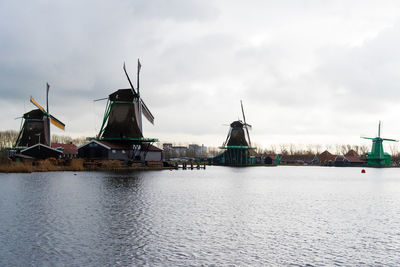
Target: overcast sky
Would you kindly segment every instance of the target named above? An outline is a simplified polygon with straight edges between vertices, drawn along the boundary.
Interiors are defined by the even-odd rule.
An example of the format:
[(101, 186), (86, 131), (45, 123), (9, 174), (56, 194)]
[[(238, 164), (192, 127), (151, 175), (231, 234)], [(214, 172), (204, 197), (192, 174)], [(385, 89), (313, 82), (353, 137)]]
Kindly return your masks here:
[(247, 122), (253, 126), (251, 133), (252, 141), (263, 147), (279, 143), (320, 144), (350, 143), (370, 145), (369, 141), (360, 140), (360, 135), (376, 136), (378, 120), (383, 120), (383, 137), (400, 139), (400, 1), (300, 1), (165, 0), (21, 1), (1, 0), (0, 5), (0, 84), (2, 115), (0, 119), (1, 130), (19, 129), (20, 121), (13, 119), (34, 108), (29, 102), (30, 95), (45, 106), (45, 83), (50, 83), (50, 112), (66, 124), (65, 133), (54, 127), (52, 133), (76, 136), (95, 136), (100, 128), (105, 105), (105, 101), (93, 103), (94, 99), (105, 97), (116, 89), (129, 87), (122, 69), (124, 60), (134, 81), (138, 57), (141, 61), (141, 95), (155, 117), (155, 125), (144, 123), (144, 136), (171, 142), (191, 142), (213, 146), (222, 145), (229, 128), (225, 125), (241, 117), (240, 100), (244, 102)]

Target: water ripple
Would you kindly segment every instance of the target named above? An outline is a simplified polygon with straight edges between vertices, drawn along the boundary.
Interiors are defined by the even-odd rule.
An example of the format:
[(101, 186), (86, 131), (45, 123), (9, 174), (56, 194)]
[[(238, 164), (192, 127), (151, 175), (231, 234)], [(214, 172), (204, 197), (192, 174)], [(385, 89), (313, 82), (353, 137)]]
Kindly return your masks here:
[(92, 172), (74, 174), (69, 172), (0, 175), (0, 266), (52, 266), (56, 265), (79, 266), (353, 266), (362, 265), (395, 266), (400, 265), (400, 199), (400, 183), (396, 169), (369, 170), (366, 175), (361, 176), (358, 168), (308, 168), (290, 167), (268, 168), (231, 168), (211, 167), (204, 171), (177, 171), (130, 173), (123, 174)]

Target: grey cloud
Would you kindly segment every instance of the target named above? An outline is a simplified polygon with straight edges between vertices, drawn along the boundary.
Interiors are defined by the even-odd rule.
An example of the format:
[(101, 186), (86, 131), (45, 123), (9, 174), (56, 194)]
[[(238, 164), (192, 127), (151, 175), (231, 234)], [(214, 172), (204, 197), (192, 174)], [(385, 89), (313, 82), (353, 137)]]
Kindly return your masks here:
[[(243, 98), (249, 122), (254, 126), (253, 134), (261, 136), (294, 134), (307, 136), (310, 132), (316, 135), (334, 135), (352, 127), (366, 127), (361, 115), (387, 112), (385, 105), (393, 103), (399, 99), (397, 74), (399, 31), (397, 23), (393, 28), (379, 34), (383, 27), (391, 24), (397, 8), (394, 3), (385, 5), (377, 2), (348, 3), (340, 2), (322, 4), (318, 1), (255, 1), (250, 4), (239, 1), (204, 2), (199, 0), (181, 1), (176, 0), (104, 1), (82, 1), (57, 2), (33, 1), (22, 4), (12, 1), (1, 1), (0, 6), (0, 41), (2, 45), (0, 52), (0, 101), (11, 113), (8, 117), (22, 114), (8, 103), (27, 100), (30, 94), (43, 103), (45, 82), (51, 83), (51, 108), (57, 117), (67, 124), (68, 133), (94, 133), (99, 126), (105, 103), (93, 104), (92, 99), (108, 96), (114, 89), (129, 87), (121, 67), (124, 60), (134, 81), (138, 56), (142, 61), (141, 84), (143, 97), (156, 119), (155, 127), (146, 125), (146, 132), (167, 136), (169, 132), (172, 142), (175, 134), (202, 137), (210, 135), (221, 135), (221, 144), (228, 130), (222, 124), (229, 123), (241, 116), (239, 100)], [(15, 125), (9, 118), (2, 118), (1, 125)], [(377, 99), (382, 100), (375, 105), (376, 109), (370, 109)], [(360, 42), (358, 48), (349, 45)], [(374, 10), (378, 4), (382, 9)]]

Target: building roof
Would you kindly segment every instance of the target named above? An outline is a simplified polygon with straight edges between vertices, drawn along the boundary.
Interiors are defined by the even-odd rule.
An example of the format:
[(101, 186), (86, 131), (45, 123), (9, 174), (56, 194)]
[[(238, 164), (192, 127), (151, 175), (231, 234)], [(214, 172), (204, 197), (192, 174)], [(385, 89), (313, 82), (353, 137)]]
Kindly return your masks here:
[(29, 147), (21, 151), (20, 154), (28, 156), (39, 159), (44, 159), (52, 157), (57, 157), (63, 154), (63, 152), (55, 149), (51, 147), (39, 143)]
[(64, 154), (74, 155), (78, 154), (78, 150), (77, 146), (71, 143), (70, 144), (52, 143), (51, 146), (53, 148), (57, 148), (62, 147), (63, 149)]
[[(150, 146), (148, 147), (148, 151), (163, 151), (163, 150), (155, 146), (150, 144)], [(147, 146), (144, 146), (146, 149)], [(143, 148), (143, 146), (141, 147)]]
[(336, 156), (330, 153), (330, 152), (326, 150), (323, 152), (319, 155), (318, 154), (318, 159), (319, 163), (326, 163), (330, 161), (334, 161), (336, 157)]
[(356, 151), (352, 150), (351, 150), (347, 153), (346, 153), (345, 157), (349, 162), (354, 163), (363, 163), (365, 162)]
[(356, 157), (359, 157), (359, 154), (355, 151), (352, 149), (346, 153), (345, 155), (346, 159), (348, 156)]
[(284, 155), (281, 157), (281, 161), (302, 161), (309, 162), (314, 160), (315, 155), (311, 154), (306, 154), (304, 155)]
[(345, 157), (349, 162), (354, 163), (364, 163), (365, 161), (360, 158), (362, 157), (357, 156), (359, 157), (349, 156), (345, 156)]

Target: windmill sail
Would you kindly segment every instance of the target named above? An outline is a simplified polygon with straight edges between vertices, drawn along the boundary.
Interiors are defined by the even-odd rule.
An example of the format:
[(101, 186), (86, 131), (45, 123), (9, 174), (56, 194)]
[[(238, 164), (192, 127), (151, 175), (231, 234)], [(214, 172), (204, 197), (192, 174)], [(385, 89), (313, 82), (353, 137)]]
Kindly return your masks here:
[(31, 95), (30, 98), (30, 102), (37, 107), (43, 112), (45, 113), (46, 112), (44, 108), (35, 101)]
[(50, 116), (50, 122), (55, 126), (62, 130), (65, 130), (65, 124), (60, 121), (56, 118), (54, 116), (50, 115), (49, 118)]
[(55, 126), (61, 129), (61, 130), (65, 130), (65, 124), (63, 123), (59, 120), (53, 116), (48, 114), (44, 108), (34, 100), (32, 96), (30, 98), (30, 102), (37, 107), (42, 111), (44, 115), (49, 116), (50, 120), (51, 123)]
[(150, 123), (154, 124), (154, 117), (143, 101), (144, 100), (141, 100), (142, 110), (142, 112), (143, 114)]
[(247, 135), (249, 143), (250, 147), (251, 145), (251, 144), (249, 132), (248, 127), (250, 125), (247, 125), (245, 117), (244, 109), (243, 106), (242, 101), (240, 101), (241, 103), (241, 108), (244, 122), (244, 126), (246, 130)]

